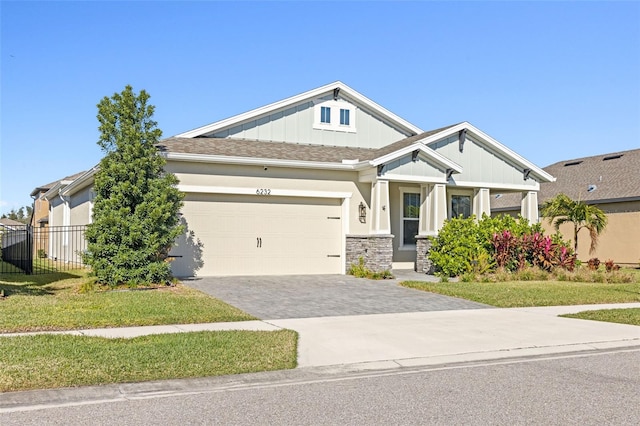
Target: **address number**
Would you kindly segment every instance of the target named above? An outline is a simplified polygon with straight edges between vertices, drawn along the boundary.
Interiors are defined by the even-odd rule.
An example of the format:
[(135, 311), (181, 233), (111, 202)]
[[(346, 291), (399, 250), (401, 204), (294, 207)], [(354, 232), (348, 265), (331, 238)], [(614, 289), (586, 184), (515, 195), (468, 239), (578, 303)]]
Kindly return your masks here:
[(267, 189), (263, 188), (261, 189), (257, 189), (256, 192), (257, 195), (270, 195), (271, 193), (271, 189)]

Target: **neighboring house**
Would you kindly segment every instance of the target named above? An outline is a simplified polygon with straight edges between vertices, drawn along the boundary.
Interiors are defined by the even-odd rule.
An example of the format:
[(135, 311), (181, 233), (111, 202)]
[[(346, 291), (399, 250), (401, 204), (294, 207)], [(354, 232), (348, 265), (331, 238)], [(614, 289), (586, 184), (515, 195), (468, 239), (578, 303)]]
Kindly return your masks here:
[(85, 173), (83, 171), (35, 188), (30, 194), (34, 201), (34, 207), (32, 216), (31, 225), (38, 228), (53, 227), (46, 232), (42, 230), (34, 233), (34, 252), (39, 256), (46, 257), (57, 260), (70, 261), (80, 264), (80, 257), (72, 248), (73, 244), (68, 241), (73, 238), (68, 230), (54, 227), (87, 224), (86, 219), (73, 223), (69, 215), (65, 220), (64, 215), (71, 210), (65, 207), (66, 198), (60, 195), (60, 191)]
[(0, 218), (0, 232), (3, 230), (10, 230), (21, 229), (25, 227), (25, 224), (21, 222), (12, 219), (6, 218)]
[[(436, 235), (445, 220), (453, 216), (490, 213), (490, 199), (495, 193), (516, 192), (521, 193), (520, 212), (532, 221), (538, 221), (538, 191), (542, 182), (552, 182), (553, 177), (466, 121), (426, 132), (399, 117), (342, 83), (336, 82), (284, 100), (162, 140), (158, 147), (167, 160), (166, 170), (175, 174), (180, 181), (179, 189), (186, 194), (181, 216), (188, 230), (171, 253), (175, 258), (172, 264), (174, 275), (341, 274), (361, 258), (370, 269), (414, 268), (419, 271), (427, 271), (428, 236)], [(89, 223), (90, 217), (94, 168), (66, 186), (48, 193), (52, 208), (51, 223), (59, 217), (68, 218), (68, 223)]]
[[(558, 179), (554, 182), (542, 182), (540, 190), (539, 201), (540, 205), (560, 193), (564, 193), (572, 199), (595, 205), (607, 214), (608, 224), (605, 230), (598, 239), (599, 243), (595, 253), (589, 254), (590, 239), (588, 230), (584, 229), (579, 232), (578, 258), (583, 261), (597, 256), (602, 262), (612, 258), (617, 264), (636, 265), (640, 262), (640, 149), (561, 161), (544, 168), (544, 170)], [(517, 196), (506, 194), (498, 198), (492, 197), (492, 212), (516, 214), (517, 210)], [(566, 224), (559, 229), (565, 238), (573, 240), (573, 229), (571, 224)], [(548, 231), (553, 232), (553, 228), (545, 218), (542, 222)]]
[(34, 200), (33, 212), (31, 220), (31, 225), (35, 227), (44, 227), (49, 224), (49, 220), (50, 208), (48, 199), (44, 195), (54, 187), (61, 188), (71, 183), (85, 172), (80, 172), (41, 186), (34, 188), (30, 195)]

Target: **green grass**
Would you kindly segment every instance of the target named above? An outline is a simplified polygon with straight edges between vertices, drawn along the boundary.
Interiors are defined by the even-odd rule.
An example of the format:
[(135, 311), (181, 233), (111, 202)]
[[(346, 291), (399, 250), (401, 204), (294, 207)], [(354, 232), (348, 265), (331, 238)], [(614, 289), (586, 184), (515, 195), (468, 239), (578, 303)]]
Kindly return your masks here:
[(0, 337), (0, 392), (36, 389), (93, 385), (179, 378), (202, 377), (296, 368), (296, 356), (297, 334), (291, 330), (269, 331), (231, 331), (184, 333), (146, 336), (130, 339), (109, 339), (94, 337), (63, 335), (45, 335)]
[(458, 282), (436, 283), (410, 281), (401, 283), (403, 286), (440, 294), (461, 298), (499, 307), (521, 307), (567, 305), (610, 303), (640, 302), (640, 283), (623, 283), (619, 284), (607, 283), (586, 283), (559, 281), (513, 281), (488, 283), (466, 282)]
[(85, 271), (70, 271), (44, 275), (22, 275), (0, 274), (0, 291), (4, 291), (5, 297), (0, 300), (0, 332), (40, 331), (170, 324), (221, 322), (251, 320), (255, 318), (235, 308), (195, 290), (179, 284), (174, 287), (164, 287), (152, 290), (120, 291), (111, 291), (78, 293), (78, 288), (88, 281)]
[(640, 326), (640, 308), (630, 308), (626, 309), (610, 309), (604, 310), (588, 311), (572, 314), (561, 315), (562, 317), (582, 319), (600, 321), (634, 325)]

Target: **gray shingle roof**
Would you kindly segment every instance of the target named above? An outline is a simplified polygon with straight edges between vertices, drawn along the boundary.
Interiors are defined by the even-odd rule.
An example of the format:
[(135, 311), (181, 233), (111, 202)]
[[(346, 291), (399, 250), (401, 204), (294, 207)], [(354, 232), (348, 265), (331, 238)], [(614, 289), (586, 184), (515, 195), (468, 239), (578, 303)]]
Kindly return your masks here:
[(362, 161), (371, 160), (398, 150), (410, 145), (419, 140), (440, 132), (452, 126), (447, 126), (398, 141), (379, 149), (289, 143), (283, 142), (272, 142), (226, 138), (185, 138), (173, 137), (160, 141), (158, 147), (165, 152), (254, 158), (340, 163), (344, 160), (358, 160)]
[(82, 171), (82, 172), (77, 173), (63, 178), (47, 184), (36, 187), (31, 193), (30, 195), (32, 196), (36, 195), (41, 192), (45, 192), (52, 188), (58, 183), (65, 180), (72, 181), (82, 175), (86, 171)]
[[(541, 183), (538, 199), (540, 204), (560, 193), (564, 193), (573, 199), (593, 203), (611, 200), (640, 199), (640, 149), (605, 154), (562, 161), (553, 164), (544, 168), (544, 170), (556, 177), (556, 182)], [(520, 194), (506, 194), (498, 199), (492, 198), (492, 209), (507, 209), (520, 206)]]

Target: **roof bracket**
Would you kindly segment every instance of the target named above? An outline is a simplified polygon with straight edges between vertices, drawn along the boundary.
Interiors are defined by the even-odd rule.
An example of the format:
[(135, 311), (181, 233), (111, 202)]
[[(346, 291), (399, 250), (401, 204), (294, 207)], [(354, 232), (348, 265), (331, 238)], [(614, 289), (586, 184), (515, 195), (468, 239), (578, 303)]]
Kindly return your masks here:
[(420, 150), (414, 150), (412, 153), (412, 162), (417, 162), (418, 160), (418, 156), (420, 152)]
[(334, 101), (337, 100), (340, 90), (340, 89), (341, 88), (337, 87), (333, 89), (333, 97)]
[(377, 166), (377, 175), (378, 177), (382, 176), (383, 170), (385, 166), (384, 164), (381, 164)]
[(454, 172), (454, 170), (449, 168), (447, 169), (446, 170), (446, 179), (447, 181), (450, 180)]
[(530, 175), (530, 174), (532, 170), (528, 168), (527, 168), (523, 170), (523, 179), (525, 180), (529, 179)]
[(463, 129), (458, 132), (459, 150), (461, 152), (463, 152), (464, 144), (466, 140), (467, 129)]

